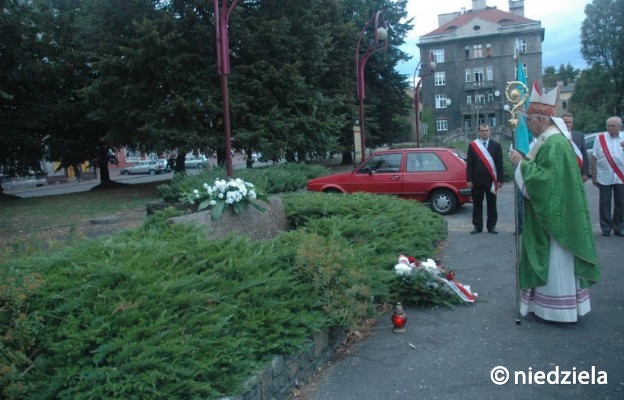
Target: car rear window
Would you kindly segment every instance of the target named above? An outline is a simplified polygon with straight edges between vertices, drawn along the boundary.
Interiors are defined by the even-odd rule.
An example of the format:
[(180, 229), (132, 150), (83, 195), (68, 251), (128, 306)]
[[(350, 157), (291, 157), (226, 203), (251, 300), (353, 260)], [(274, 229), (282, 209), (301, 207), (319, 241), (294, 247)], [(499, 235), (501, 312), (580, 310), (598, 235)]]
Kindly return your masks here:
[(406, 172), (432, 172), (445, 171), (446, 169), (445, 165), (436, 153), (430, 152), (419, 152), (415, 153), (408, 153), (407, 157)]

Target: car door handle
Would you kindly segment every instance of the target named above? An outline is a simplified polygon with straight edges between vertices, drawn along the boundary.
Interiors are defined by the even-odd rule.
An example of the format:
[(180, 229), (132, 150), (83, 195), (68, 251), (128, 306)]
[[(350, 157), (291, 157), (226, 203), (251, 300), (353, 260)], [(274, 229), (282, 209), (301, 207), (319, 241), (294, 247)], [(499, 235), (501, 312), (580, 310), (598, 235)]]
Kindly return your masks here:
[(394, 180), (400, 180), (401, 178), (401, 176), (399, 175), (393, 175), (391, 179)]

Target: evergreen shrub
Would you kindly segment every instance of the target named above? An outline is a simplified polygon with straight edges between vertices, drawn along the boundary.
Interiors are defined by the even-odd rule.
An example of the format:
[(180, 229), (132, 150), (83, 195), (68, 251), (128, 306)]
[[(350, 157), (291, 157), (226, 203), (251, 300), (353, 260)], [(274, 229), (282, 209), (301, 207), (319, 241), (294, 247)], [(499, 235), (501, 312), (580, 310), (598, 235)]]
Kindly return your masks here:
[(436, 241), (443, 239), (443, 220), (421, 203), (388, 197), (363, 194), (337, 195), (298, 192), (284, 196), (283, 200), (291, 229), (272, 240), (254, 242), (232, 236), (218, 240), (208, 240), (201, 229), (190, 224), (168, 225), (164, 219), (174, 211), (164, 210), (139, 229), (125, 231), (112, 237), (92, 240), (43, 256), (17, 259), (0, 266), (0, 397), (10, 399), (103, 399), (134, 398), (141, 399), (198, 398), (211, 399), (243, 393), (244, 383), (256, 372), (267, 366), (275, 355), (298, 352), (312, 334), (330, 326), (353, 327), (361, 319), (374, 313), (376, 305), (392, 298), (391, 285), (397, 280), (392, 268), (400, 252), (420, 257), (431, 256)]
[[(326, 167), (315, 165), (299, 163), (288, 163), (286, 164), (278, 164), (269, 168), (259, 168), (234, 170), (232, 178), (239, 178), (247, 182), (253, 183), (260, 191), (269, 195), (295, 191), (305, 188), (309, 179), (329, 174), (330, 172)], [(204, 170), (197, 175), (183, 174), (175, 174), (171, 182), (160, 186), (159, 191), (165, 201), (174, 202), (179, 201), (183, 194), (191, 192), (195, 189), (201, 189), (205, 183), (211, 184), (217, 179), (223, 179), (227, 176), (225, 169), (221, 167), (214, 167)]]

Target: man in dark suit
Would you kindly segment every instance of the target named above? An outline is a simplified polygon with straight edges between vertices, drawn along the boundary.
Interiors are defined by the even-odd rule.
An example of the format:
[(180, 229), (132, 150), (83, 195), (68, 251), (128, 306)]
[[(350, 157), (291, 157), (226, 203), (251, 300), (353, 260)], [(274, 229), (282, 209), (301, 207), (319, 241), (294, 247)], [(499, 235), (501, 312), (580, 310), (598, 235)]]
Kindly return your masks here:
[(496, 196), (498, 190), (502, 187), (503, 173), (503, 164), (502, 149), (500, 144), (490, 138), (490, 127), (487, 123), (479, 125), (478, 138), (469, 144), (467, 155), (467, 184), (471, 191), (473, 202), (473, 212), (472, 221), (474, 228), (470, 233), (475, 234), (483, 231), (483, 202), (485, 197), (487, 204), (487, 218), (486, 227), (489, 233), (497, 234), (496, 227), (498, 215), (497, 213)]
[(572, 137), (573, 142), (574, 142), (580, 151), (582, 156), (582, 166), (581, 170), (583, 182), (587, 181), (589, 177), (589, 162), (587, 150), (585, 141), (583, 133), (573, 131), (573, 122), (574, 118), (571, 113), (566, 113), (561, 116), (565, 124)]

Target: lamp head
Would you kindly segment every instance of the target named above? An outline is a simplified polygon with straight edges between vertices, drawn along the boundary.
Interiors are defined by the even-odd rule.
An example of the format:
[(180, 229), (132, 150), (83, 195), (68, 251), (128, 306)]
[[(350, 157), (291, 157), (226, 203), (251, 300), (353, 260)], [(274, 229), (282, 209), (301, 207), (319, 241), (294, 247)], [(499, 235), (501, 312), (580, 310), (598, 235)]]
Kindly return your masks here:
[(376, 33), (376, 39), (380, 41), (386, 41), (388, 36), (388, 33), (387, 29), (383, 27), (378, 27)]

